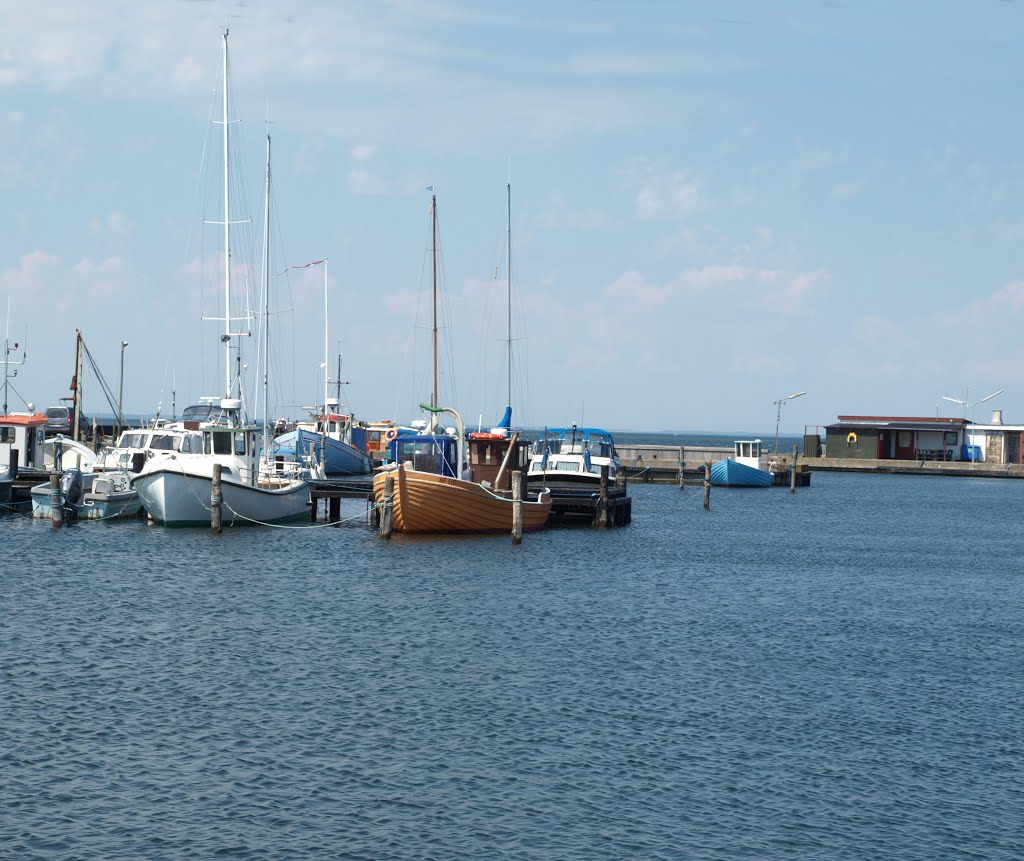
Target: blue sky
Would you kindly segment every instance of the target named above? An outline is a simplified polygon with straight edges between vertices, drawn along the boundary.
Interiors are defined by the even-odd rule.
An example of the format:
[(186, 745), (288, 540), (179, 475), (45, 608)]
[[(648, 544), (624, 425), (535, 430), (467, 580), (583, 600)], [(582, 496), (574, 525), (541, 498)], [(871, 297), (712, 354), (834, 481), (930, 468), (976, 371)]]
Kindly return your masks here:
[[(199, 319), (217, 298), (207, 265), (219, 242), (202, 161), (225, 24), (228, 28), (246, 214), (259, 218), (267, 108), (273, 129), (276, 270), (328, 256), (330, 353), (344, 352), (345, 401), (359, 418), (417, 418), (416, 403), (428, 398), (429, 185), (438, 196), (446, 309), (443, 395), (473, 424), (496, 420), (504, 404), (506, 182), (511, 164), (516, 417), (532, 426), (582, 422), (618, 428), (772, 431), (776, 398), (805, 390), (783, 410), (783, 432), (848, 414), (957, 415), (963, 410), (940, 395), (975, 400), (1002, 387), (1006, 393), (978, 408), (978, 419), (1001, 406), (1008, 421), (1024, 421), (1024, 146), (1019, 95), (1024, 10), (1020, 3), (834, 2), (434, 2), (180, 2), (6, 3), (0, 55), (0, 300), (10, 301), (12, 338), (28, 336), (28, 360), (13, 383), (40, 407), (68, 394), (76, 326), (115, 388), (121, 341), (126, 339), (125, 408), (151, 414), (176, 379), (177, 408), (222, 388), (217, 325)], [(295, 415), (321, 388), (323, 271), (311, 268), (276, 280), (275, 410)], [(86, 411), (109, 413), (95, 382), (86, 377)], [(252, 252), (233, 251), (234, 260), (258, 267), (258, 240)]]

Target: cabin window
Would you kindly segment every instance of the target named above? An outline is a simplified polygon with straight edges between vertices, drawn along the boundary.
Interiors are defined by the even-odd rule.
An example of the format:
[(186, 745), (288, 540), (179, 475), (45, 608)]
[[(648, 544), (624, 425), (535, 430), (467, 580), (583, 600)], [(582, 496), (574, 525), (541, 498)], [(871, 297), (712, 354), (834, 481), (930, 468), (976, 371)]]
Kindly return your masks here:
[(559, 461), (554, 464), (555, 471), (568, 471), (579, 472), (579, 464), (575, 461)]
[(207, 454), (223, 455), (227, 455), (231, 454), (231, 435), (227, 433), (209, 433), (205, 435), (205, 450)]
[(12, 443), (14, 441), (14, 437), (13, 430), (8, 427), (0, 428), (0, 442), (8, 443)]
[(140, 433), (127, 433), (123, 434), (117, 446), (119, 448), (145, 448), (145, 435)]
[(150, 448), (156, 450), (175, 450), (175, 437), (167, 435), (154, 435), (150, 444)]
[(237, 455), (246, 455), (246, 444), (247, 434), (244, 432), (236, 432), (233, 434), (234, 438), (234, 453)]

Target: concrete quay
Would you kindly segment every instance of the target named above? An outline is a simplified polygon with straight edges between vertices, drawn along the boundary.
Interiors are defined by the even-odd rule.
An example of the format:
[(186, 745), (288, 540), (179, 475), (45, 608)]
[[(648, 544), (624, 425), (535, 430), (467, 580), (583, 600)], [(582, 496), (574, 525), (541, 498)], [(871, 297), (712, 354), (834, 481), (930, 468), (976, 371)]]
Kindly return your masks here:
[(858, 472), (863, 473), (984, 477), (993, 478), (1024, 478), (1024, 464), (990, 463), (986, 462), (907, 460), (821, 457), (802, 459), (799, 462), (812, 471)]

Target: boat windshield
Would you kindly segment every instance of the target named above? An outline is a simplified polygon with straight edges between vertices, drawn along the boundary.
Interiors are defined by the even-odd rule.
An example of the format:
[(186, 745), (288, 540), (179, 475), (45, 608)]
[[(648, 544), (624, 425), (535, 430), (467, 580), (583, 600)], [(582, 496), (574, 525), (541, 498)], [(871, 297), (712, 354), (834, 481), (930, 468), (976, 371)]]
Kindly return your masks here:
[(127, 432), (122, 435), (117, 444), (117, 448), (125, 449), (129, 448), (136, 449), (142, 449), (146, 447), (146, 441), (148, 437), (148, 433), (134, 432)]

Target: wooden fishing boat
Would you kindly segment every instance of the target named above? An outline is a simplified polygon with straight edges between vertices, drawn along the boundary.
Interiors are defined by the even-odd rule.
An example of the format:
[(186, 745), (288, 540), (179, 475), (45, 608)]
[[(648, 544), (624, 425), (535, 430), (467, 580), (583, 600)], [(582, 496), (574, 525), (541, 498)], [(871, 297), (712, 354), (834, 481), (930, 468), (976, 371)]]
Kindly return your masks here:
[[(380, 472), (374, 477), (373, 488), (375, 501), (382, 505), (385, 500), (385, 485), (389, 475), (394, 477), (393, 504), (393, 529), (408, 533), (472, 533), (511, 532), (513, 524), (513, 500), (510, 494), (498, 492), (484, 485), (458, 478), (405, 468), (405, 464), (399, 464), (397, 468)], [(537, 529), (545, 525), (552, 505), (550, 492), (546, 489), (522, 502), (523, 530)]]

